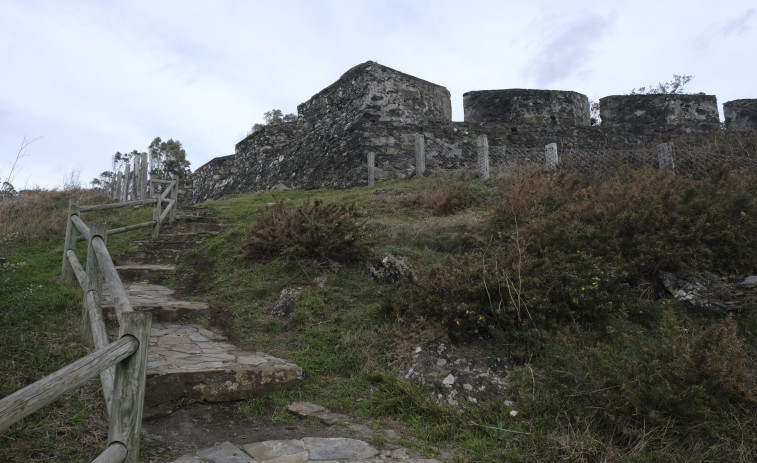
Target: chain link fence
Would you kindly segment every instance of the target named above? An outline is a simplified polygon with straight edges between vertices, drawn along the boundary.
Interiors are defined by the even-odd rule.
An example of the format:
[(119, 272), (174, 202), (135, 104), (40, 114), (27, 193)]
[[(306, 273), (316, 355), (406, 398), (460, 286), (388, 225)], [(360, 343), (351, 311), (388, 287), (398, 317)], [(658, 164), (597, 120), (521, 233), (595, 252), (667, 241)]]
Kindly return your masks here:
[[(668, 167), (658, 154), (658, 145), (628, 149), (609, 149), (605, 148), (589, 149), (574, 148), (557, 150), (557, 160), (555, 169), (559, 171), (577, 171), (593, 181), (607, 180), (619, 171), (646, 168), (660, 169), (665, 168), (673, 170), (675, 174), (697, 179), (705, 178), (715, 170), (723, 167), (757, 169), (757, 153), (743, 153), (739, 154), (719, 152), (697, 144), (678, 144), (670, 143), (672, 161)], [(520, 147), (501, 144), (483, 144), (474, 140), (456, 145), (454, 149), (457, 162), (457, 174), (472, 178), (486, 178), (504, 175), (517, 168), (530, 167), (550, 168), (546, 152), (549, 145), (541, 147)], [(454, 175), (455, 173), (436, 171), (432, 175)]]

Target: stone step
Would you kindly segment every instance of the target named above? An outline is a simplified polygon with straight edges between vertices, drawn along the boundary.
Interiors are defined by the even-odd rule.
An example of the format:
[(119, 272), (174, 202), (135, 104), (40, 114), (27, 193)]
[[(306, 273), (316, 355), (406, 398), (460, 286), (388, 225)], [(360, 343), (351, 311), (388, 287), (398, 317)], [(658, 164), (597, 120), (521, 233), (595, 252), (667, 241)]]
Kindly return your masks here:
[(302, 378), (302, 369), (292, 363), (261, 352), (245, 351), (227, 342), (227, 338), (221, 333), (196, 324), (185, 325), (153, 323), (145, 395), (145, 407), (152, 407), (181, 400), (183, 404), (201, 401), (217, 402), (237, 400), (261, 396), (267, 393), (279, 390), (285, 385)]
[(175, 249), (169, 249), (161, 248), (161, 249), (126, 251), (121, 251), (110, 254), (115, 266), (134, 265), (148, 263), (166, 265), (176, 263), (181, 254), (181, 250)]
[(206, 238), (217, 235), (219, 232), (187, 233), (179, 233), (161, 234), (157, 240), (138, 240), (133, 242), (133, 246), (139, 249), (145, 250), (160, 249), (170, 249), (185, 250), (202, 243)]
[[(208, 304), (204, 302), (179, 300), (174, 295), (174, 290), (161, 285), (141, 282), (128, 282), (123, 285), (133, 309), (137, 311), (150, 311), (153, 315), (153, 322), (178, 322), (186, 318), (206, 318), (210, 316), (210, 310)], [(109, 319), (115, 318), (112, 296), (108, 289), (104, 289), (101, 305), (105, 317)]]
[(166, 231), (173, 233), (202, 234), (208, 235), (221, 233), (234, 227), (235, 225), (210, 222), (194, 221), (179, 221), (168, 227), (166, 227)]
[(139, 282), (160, 283), (175, 273), (175, 268), (173, 265), (159, 264), (132, 264), (128, 265), (119, 265), (115, 267), (123, 283), (130, 282)]

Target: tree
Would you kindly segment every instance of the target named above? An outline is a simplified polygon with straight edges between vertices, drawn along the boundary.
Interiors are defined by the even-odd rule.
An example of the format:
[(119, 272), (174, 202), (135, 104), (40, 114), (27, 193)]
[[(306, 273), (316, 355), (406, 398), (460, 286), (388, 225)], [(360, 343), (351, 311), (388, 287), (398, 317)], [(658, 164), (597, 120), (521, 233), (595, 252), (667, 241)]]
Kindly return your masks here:
[(170, 179), (175, 175), (182, 178), (191, 173), (189, 168), (190, 163), (186, 158), (186, 153), (180, 141), (171, 139), (164, 143), (160, 137), (156, 137), (149, 145), (148, 150), (150, 157), (150, 174), (152, 178)]
[(250, 133), (258, 131), (268, 125), (277, 125), (283, 123), (288, 123), (293, 122), (297, 120), (297, 116), (291, 113), (284, 115), (280, 109), (272, 109), (272, 110), (265, 112), (264, 115), (265, 124), (258, 123), (254, 124)]
[(664, 83), (659, 83), (655, 86), (643, 87), (636, 89), (632, 89), (629, 93), (630, 95), (643, 94), (682, 94), (687, 93), (685, 90), (686, 85), (693, 79), (693, 76), (687, 75), (674, 75), (672, 81)]
[(28, 156), (27, 150), (28, 150), (29, 145), (43, 137), (37, 137), (30, 140), (25, 135), (21, 143), (12, 165), (11, 165), (10, 170), (4, 181), (0, 185), (0, 199), (15, 196), (17, 193), (12, 184), (12, 182), (16, 174), (19, 160)]

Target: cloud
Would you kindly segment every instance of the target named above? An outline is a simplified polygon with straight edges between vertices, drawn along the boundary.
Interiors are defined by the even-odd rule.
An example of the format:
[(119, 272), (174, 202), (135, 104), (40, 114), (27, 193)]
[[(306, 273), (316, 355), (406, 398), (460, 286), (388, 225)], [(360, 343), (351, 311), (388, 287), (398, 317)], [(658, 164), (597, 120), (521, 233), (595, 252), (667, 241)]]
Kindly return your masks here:
[[(709, 48), (716, 39), (742, 36), (751, 31), (751, 21), (757, 12), (754, 8), (749, 8), (738, 16), (726, 21), (720, 25), (711, 25), (696, 38), (696, 44), (698, 49), (703, 50)], [(714, 29), (715, 33), (712, 32)]]
[(755, 14), (755, 8), (748, 8), (743, 14), (736, 18), (732, 19), (722, 26), (719, 31), (722, 36), (737, 35), (735, 36), (741, 35), (749, 31), (751, 28), (749, 23), (751, 19)]
[(545, 88), (556, 82), (566, 79), (581, 70), (591, 57), (593, 46), (607, 33), (614, 22), (614, 18), (595, 15), (587, 15), (569, 25), (565, 30), (556, 34), (554, 38), (544, 45), (535, 58), (526, 69), (532, 76), (531, 80), (535, 81), (539, 87)]

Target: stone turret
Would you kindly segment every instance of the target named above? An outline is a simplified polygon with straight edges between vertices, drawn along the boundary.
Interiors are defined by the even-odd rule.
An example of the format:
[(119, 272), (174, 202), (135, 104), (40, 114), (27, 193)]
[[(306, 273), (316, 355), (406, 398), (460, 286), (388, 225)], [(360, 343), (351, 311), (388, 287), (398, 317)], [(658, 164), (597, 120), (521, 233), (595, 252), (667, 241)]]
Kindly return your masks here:
[(660, 133), (670, 131), (697, 132), (704, 132), (709, 131), (719, 126), (719, 113), (715, 95), (693, 94), (643, 94), (641, 95), (621, 95), (604, 97), (600, 99), (600, 114), (603, 128), (616, 128), (638, 133)]
[(326, 125), (348, 127), (357, 122), (366, 119), (375, 121), (422, 125), (428, 122), (451, 122), (451, 105), (450, 92), (444, 87), (395, 70), (371, 61), (352, 67), (334, 83), (298, 106), (299, 116), (306, 124), (324, 126)]
[(559, 127), (590, 126), (588, 98), (584, 95), (573, 91), (538, 90), (526, 89), (506, 89), (500, 90), (471, 91), (463, 94), (464, 114), (464, 122), (484, 122), (505, 123), (515, 125), (533, 125)]
[(742, 131), (747, 130), (757, 130), (757, 99), (740, 99), (727, 102), (723, 105), (726, 128), (730, 130)]

